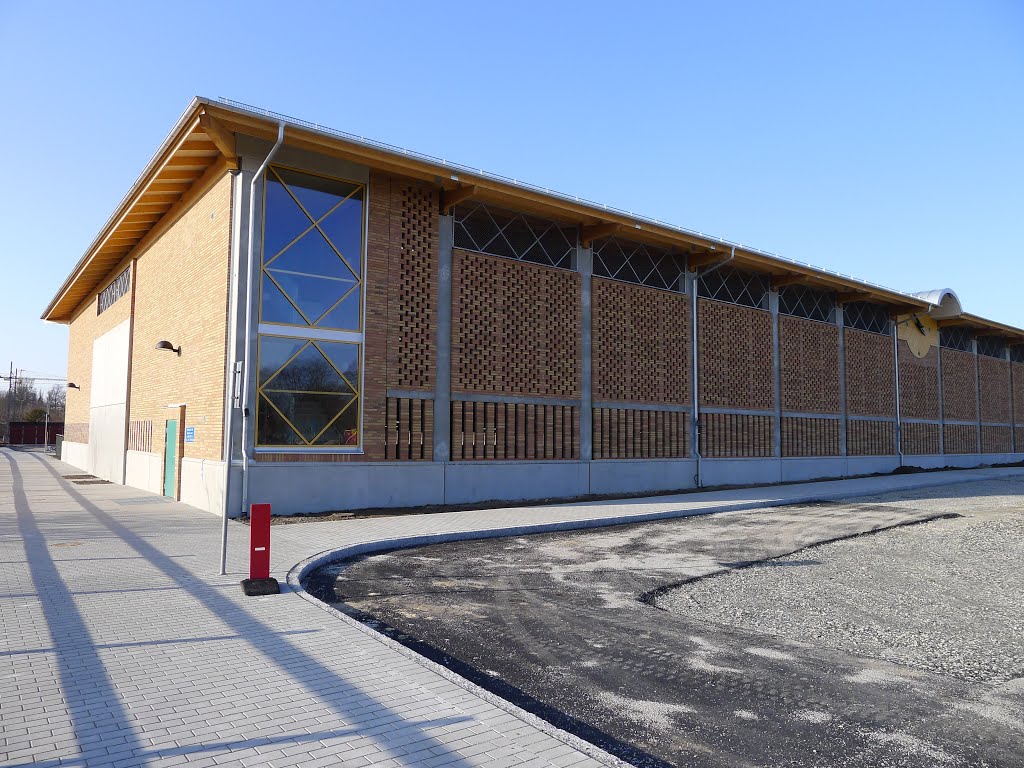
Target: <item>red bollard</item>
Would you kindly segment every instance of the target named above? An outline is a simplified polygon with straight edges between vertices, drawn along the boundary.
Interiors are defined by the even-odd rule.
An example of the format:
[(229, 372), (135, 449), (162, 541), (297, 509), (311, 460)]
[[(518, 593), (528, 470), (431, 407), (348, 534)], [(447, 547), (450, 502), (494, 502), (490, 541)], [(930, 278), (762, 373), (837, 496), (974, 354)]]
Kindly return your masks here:
[(250, 561), (249, 578), (242, 581), (243, 592), (249, 596), (276, 594), (280, 593), (280, 586), (276, 579), (270, 577), (271, 504), (252, 504), (250, 511)]

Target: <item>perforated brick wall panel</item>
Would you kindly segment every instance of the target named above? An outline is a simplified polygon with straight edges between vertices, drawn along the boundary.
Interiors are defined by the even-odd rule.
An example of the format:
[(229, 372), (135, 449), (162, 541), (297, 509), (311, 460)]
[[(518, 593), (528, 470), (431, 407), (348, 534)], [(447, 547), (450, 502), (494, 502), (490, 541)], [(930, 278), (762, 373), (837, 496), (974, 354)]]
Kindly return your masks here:
[(774, 418), (770, 416), (735, 414), (712, 414), (706, 413), (701, 416), (701, 427), (700, 440), (702, 456), (709, 458), (748, 457), (769, 457), (774, 455)]
[(940, 428), (939, 424), (905, 423), (902, 426), (902, 452), (907, 455), (936, 455), (940, 453)]
[(852, 456), (871, 455), (892, 455), (896, 454), (895, 437), (895, 424), (891, 422), (855, 420), (849, 420), (847, 426), (847, 453)]
[[(1012, 375), (1013, 401), (1013, 420), (1015, 424), (1024, 426), (1024, 363), (1011, 363)], [(1018, 450), (1024, 451), (1024, 444), (1018, 443)]]
[(594, 278), (592, 284), (592, 315), (593, 397), (598, 400), (627, 401), (666, 404), (688, 404), (691, 398), (689, 384), (691, 361), (689, 348), (691, 339), (689, 296), (605, 279)]
[(700, 401), (703, 406), (766, 410), (774, 409), (773, 336), (771, 316), (768, 312), (721, 302), (698, 299)]
[(877, 416), (895, 416), (895, 390), (892, 337), (848, 328), (844, 330), (847, 409), (850, 415)]
[(901, 415), (908, 418), (939, 419), (938, 358), (938, 347), (932, 347), (924, 358), (917, 358), (911, 351), (906, 341), (899, 340), (900, 393)]
[(619, 408), (593, 408), (593, 454), (595, 459), (634, 458), (676, 458), (689, 456), (689, 414), (684, 412), (657, 411)]
[(453, 401), (451, 405), (451, 460), (570, 460), (579, 458), (579, 407), (496, 402), (475, 402)]
[(1010, 362), (980, 355), (978, 356), (980, 389), (981, 421), (1008, 423), (1011, 421)]
[(399, 389), (432, 391), (435, 383), (438, 258), (438, 195), (435, 189), (393, 177), (390, 184), (391, 236), (388, 281), (389, 285), (388, 386)]
[(965, 420), (977, 420), (977, 386), (974, 353), (945, 348), (941, 350), (942, 357), (943, 413), (944, 419)]
[(970, 454), (979, 452), (978, 430), (976, 425), (954, 424), (945, 424), (944, 429), (944, 454)]
[(781, 440), (782, 456), (787, 457), (816, 456), (833, 456), (841, 454), (840, 429), (840, 420), (836, 419), (797, 417), (784, 417), (781, 421)]
[(453, 255), (451, 372), (453, 392), (466, 392), (573, 398), (580, 397), (580, 280), (579, 273), (456, 250)]
[(779, 317), (781, 402), (784, 410), (806, 412), (840, 413), (839, 341), (838, 328), (833, 325), (784, 315)]
[(1013, 435), (1010, 427), (982, 425), (981, 430), (981, 448), (983, 453), (1008, 453), (1012, 452), (1012, 441)]
[(1024, 453), (1024, 426), (1017, 426), (1015, 429), (1015, 453)]

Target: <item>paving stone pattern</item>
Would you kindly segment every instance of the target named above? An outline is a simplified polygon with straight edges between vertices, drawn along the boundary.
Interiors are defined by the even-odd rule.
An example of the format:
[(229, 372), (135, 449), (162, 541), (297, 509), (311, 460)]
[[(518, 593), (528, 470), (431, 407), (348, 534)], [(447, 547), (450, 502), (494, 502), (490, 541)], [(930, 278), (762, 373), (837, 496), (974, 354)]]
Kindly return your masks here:
[[(237, 583), (245, 574), (246, 528), (232, 523), (228, 576), (216, 577), (219, 519), (184, 505), (118, 485), (76, 485), (61, 476), (78, 472), (41, 454), (0, 449), (0, 765), (86, 766), (419, 765), (562, 766), (610, 763), (611, 758), (537, 723), (508, 705), (500, 705), (321, 605), (289, 584), (282, 595), (245, 599)], [(973, 470), (583, 504), (297, 524), (274, 528), (273, 573), (283, 581), (297, 562), (327, 550), (346, 554), (403, 543), (589, 526), (919, 487), (1011, 473), (1015, 470)]]

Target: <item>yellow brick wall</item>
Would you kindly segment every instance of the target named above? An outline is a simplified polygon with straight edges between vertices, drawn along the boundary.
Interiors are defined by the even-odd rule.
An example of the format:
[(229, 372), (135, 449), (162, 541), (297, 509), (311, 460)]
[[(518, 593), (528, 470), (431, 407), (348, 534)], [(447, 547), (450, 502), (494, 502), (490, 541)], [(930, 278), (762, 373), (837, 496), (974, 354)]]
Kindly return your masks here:
[(108, 285), (111, 280), (122, 272), (127, 264), (123, 263), (116, 268), (78, 308), (69, 326), (69, 344), (67, 381), (78, 385), (81, 389), (68, 389), (65, 419), (65, 435), (67, 440), (74, 442), (87, 442), (90, 417), (90, 405), (93, 341), (130, 317), (131, 309), (131, 292), (121, 297), (102, 314), (97, 315), (97, 297), (99, 292)]
[[(163, 453), (164, 420), (177, 417), (177, 410), (164, 407), (173, 403), (187, 403), (184, 427), (196, 427), (196, 442), (184, 444), (184, 458), (222, 459), (222, 447), (230, 251), (231, 177), (226, 173), (160, 237), (137, 258), (137, 268), (130, 419), (135, 422), (153, 421), (153, 452)], [(162, 339), (182, 348), (181, 356), (154, 348)]]

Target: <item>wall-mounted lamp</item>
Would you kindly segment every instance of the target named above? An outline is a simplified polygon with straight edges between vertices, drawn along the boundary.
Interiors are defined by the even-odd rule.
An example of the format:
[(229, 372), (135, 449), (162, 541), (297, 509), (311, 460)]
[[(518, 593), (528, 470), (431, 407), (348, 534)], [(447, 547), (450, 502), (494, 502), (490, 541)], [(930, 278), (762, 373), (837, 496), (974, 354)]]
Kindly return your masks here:
[(165, 340), (161, 340), (155, 345), (155, 349), (175, 352), (179, 357), (181, 354), (181, 348), (180, 346), (176, 348), (170, 342)]
[(73, 389), (80, 390), (81, 388), (80, 386), (74, 383), (70, 382), (67, 383), (67, 388), (69, 389)]

